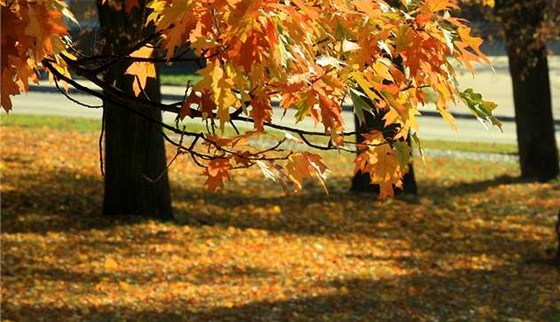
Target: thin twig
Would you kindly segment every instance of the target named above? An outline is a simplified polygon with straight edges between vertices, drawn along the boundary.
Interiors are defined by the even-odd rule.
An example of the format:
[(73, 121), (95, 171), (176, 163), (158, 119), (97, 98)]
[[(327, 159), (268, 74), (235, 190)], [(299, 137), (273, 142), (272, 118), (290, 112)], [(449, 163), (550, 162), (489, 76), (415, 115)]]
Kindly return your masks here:
[(100, 135), (99, 136), (99, 143), (98, 141), (99, 147), (99, 159), (101, 175), (103, 176), (105, 175), (104, 170), (104, 166), (103, 145), (103, 140), (105, 132), (106, 115), (106, 111), (104, 107), (103, 109), (102, 118)]
[(71, 97), (66, 91), (66, 90), (61, 88), (59, 82), (59, 81), (56, 77), (54, 80), (56, 88), (68, 99), (73, 102), (81, 106), (88, 108), (103, 108), (103, 105), (90, 105), (79, 101)]
[(148, 176), (144, 174), (143, 177), (145, 179), (151, 183), (153, 184), (158, 182), (168, 171), (168, 170), (180, 154), (182, 154), (184, 153), (178, 150), (174, 156), (171, 160), (166, 166), (165, 168), (156, 179), (152, 179), (148, 177)]

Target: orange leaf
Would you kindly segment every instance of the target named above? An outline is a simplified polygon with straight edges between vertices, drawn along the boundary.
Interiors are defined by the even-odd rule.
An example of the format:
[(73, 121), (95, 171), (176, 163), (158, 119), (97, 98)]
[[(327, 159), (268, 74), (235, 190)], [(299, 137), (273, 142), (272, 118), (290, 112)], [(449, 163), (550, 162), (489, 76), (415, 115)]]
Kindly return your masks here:
[(229, 170), (231, 169), (231, 165), (229, 159), (221, 158), (217, 158), (207, 162), (207, 167), (204, 172), (207, 177), (205, 184), (208, 191), (212, 192), (223, 189), (225, 180), (229, 180)]
[(252, 105), (251, 114), (255, 122), (254, 124), (256, 129), (261, 132), (264, 132), (264, 123), (272, 121), (272, 112), (273, 112), (270, 100), (264, 91), (260, 91), (258, 95), (253, 97), (251, 101), (251, 107)]
[(306, 178), (311, 178), (316, 177), (319, 181), (324, 191), (328, 193), (326, 185), (326, 178), (328, 174), (328, 170), (322, 159), (319, 155), (307, 152), (293, 153), (288, 159), (287, 169), (290, 180), (295, 184), (295, 192), (301, 191), (303, 180)]

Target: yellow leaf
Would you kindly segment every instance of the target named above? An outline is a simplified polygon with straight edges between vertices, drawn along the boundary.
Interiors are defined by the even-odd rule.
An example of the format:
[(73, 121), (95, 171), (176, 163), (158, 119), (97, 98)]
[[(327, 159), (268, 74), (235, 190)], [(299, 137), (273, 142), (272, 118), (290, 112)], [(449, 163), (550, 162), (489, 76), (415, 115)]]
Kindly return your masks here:
[(123, 281), (119, 281), (119, 286), (122, 288), (120, 289), (127, 290), (130, 288), (130, 284), (127, 284), (129, 283)]
[[(380, 185), (380, 198), (383, 199), (394, 195), (393, 186), (400, 187), (402, 186), (402, 182), (401, 178), (404, 170), (401, 166), (398, 159), (396, 150), (394, 150), (388, 143), (375, 146), (370, 146), (363, 152), (359, 154), (356, 160), (356, 171), (361, 171), (370, 175), (371, 183)], [(369, 144), (376, 144), (371, 139), (367, 139)]]
[[(139, 96), (145, 88), (146, 82), (148, 77), (156, 78), (156, 69), (154, 64), (150, 62), (140, 62), (136, 61), (131, 64), (125, 72), (125, 74), (132, 75), (134, 79), (132, 87), (135, 95)], [(153, 53), (153, 48), (145, 46), (129, 55), (134, 58), (151, 58)]]
[(114, 270), (118, 269), (119, 266), (117, 262), (112, 258), (109, 257), (105, 259), (104, 266), (106, 270)]
[(366, 79), (363, 74), (356, 72), (352, 74), (353, 77), (362, 89), (367, 96), (374, 102), (380, 99), (380, 97), (371, 90), (370, 91), (370, 87), (373, 87)]
[(229, 108), (234, 106), (237, 101), (237, 97), (233, 94), (232, 90), (234, 86), (233, 82), (228, 76), (222, 68), (220, 64), (214, 64), (212, 76), (212, 82), (211, 86), (213, 99), (216, 104), (218, 109), (217, 114), (220, 121), (220, 129), (224, 130), (224, 126), (229, 120)]
[(452, 114), (450, 113), (443, 107), (438, 106), (438, 110), (440, 114), (446, 122), (451, 127), (454, 132), (457, 132), (457, 126), (454, 118)]

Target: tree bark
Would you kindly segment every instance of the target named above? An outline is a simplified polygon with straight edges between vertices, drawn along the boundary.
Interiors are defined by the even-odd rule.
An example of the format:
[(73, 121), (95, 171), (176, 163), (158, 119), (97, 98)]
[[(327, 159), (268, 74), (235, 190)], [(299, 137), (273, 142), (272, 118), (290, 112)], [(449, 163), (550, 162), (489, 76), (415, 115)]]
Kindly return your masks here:
[[(513, 86), (518, 145), (520, 160), (521, 174), (523, 178), (545, 181), (555, 178), (559, 174), (558, 155), (555, 137), (547, 59), (544, 47), (532, 54), (535, 58), (534, 66), (528, 63), (528, 59), (517, 54), (518, 47), (512, 44), (508, 46), (508, 53), (511, 77)], [(515, 42), (511, 38), (508, 42)]]
[[(356, 133), (357, 132), (356, 138), (357, 142), (362, 142), (364, 139), (360, 133), (366, 133), (374, 129), (382, 130), (384, 126), (384, 123), (381, 115), (374, 115), (370, 113), (364, 113), (365, 122), (361, 125), (355, 116)], [(361, 193), (379, 194), (380, 190), (379, 186), (371, 183), (369, 174), (358, 171), (354, 176), (352, 180), (351, 189), (352, 192)], [(411, 161), (409, 165), (409, 170), (403, 177), (403, 189), (395, 189), (395, 194), (400, 194), (400, 193), (417, 195), (417, 187), (413, 167), (413, 162)], [(410, 147), (410, 138), (407, 141)]]
[[(105, 142), (105, 175), (103, 213), (109, 215), (133, 215), (164, 220), (173, 220), (169, 183), (166, 171), (166, 160), (161, 127), (137, 115), (131, 113), (123, 107), (104, 102)], [(105, 42), (104, 54), (119, 54), (133, 46), (144, 34), (140, 33), (144, 15), (144, 1), (140, 1), (140, 9), (134, 9), (131, 14), (126, 14), (123, 5), (119, 8), (117, 2), (112, 1), (102, 6), (98, 1), (99, 16), (102, 34)], [(128, 64), (119, 62), (103, 77), (127, 94), (133, 95), (132, 87), (133, 77), (124, 74)], [(161, 99), (159, 79), (148, 78), (145, 89), (145, 95), (156, 102)], [(150, 119), (161, 121), (161, 112), (143, 109), (129, 105)]]
[(559, 162), (555, 134), (546, 46), (536, 35), (539, 25), (544, 18), (547, 5), (543, 2), (536, 2), (525, 7), (517, 8), (514, 4), (504, 1), (499, 12), (504, 22), (503, 26), (513, 88), (518, 145), (522, 178), (544, 181), (555, 178), (559, 173)]
[(556, 260), (559, 265), (560, 265), (560, 212), (559, 210), (556, 223), (555, 228), (558, 245), (556, 255)]

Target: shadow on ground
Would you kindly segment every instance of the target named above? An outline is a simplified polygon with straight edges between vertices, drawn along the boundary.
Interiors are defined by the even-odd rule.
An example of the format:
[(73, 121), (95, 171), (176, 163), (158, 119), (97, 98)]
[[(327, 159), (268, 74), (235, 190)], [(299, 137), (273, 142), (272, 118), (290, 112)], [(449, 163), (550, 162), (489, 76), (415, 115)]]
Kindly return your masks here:
[[(542, 249), (543, 233), (526, 233), (523, 219), (528, 213), (516, 213), (518, 225), (505, 228), (500, 223), (511, 215), (503, 200), (483, 199), (489, 190), (523, 184), (515, 178), (504, 176), (497, 179), (459, 183), (445, 186), (435, 181), (424, 181), (420, 197), (403, 197), (384, 203), (373, 197), (355, 196), (335, 187), (329, 196), (311, 188), (296, 196), (286, 196), (273, 192), (257, 196), (230, 191), (219, 194), (208, 194), (197, 188), (187, 189), (180, 185), (173, 187), (177, 220), (195, 229), (207, 226), (222, 228), (265, 230), (272, 237), (279, 235), (320, 237), (345, 242), (357, 236), (371, 237), (382, 241), (395, 255), (379, 256), (366, 250), (358, 254), (339, 254), (344, 259), (356, 259), (373, 268), (386, 261), (409, 273), (392, 277), (366, 278), (338, 278), (316, 282), (315, 288), (329, 290), (328, 294), (296, 296), (260, 301), (244, 301), (227, 306), (201, 306), (196, 298), (147, 298), (147, 305), (136, 308), (119, 299), (109, 305), (103, 302), (75, 305), (68, 301), (51, 304), (7, 301), (3, 290), (2, 318), (18, 321), (51, 321), (59, 317), (85, 321), (339, 321), (516, 320), (560, 321), (560, 291), (560, 272), (554, 267), (526, 261)], [(126, 246), (126, 256), (140, 256), (146, 246), (185, 247), (188, 242), (172, 234), (177, 225), (170, 230), (161, 229), (136, 231), (128, 240), (108, 240), (120, 226), (142, 224), (145, 220), (125, 217), (107, 218), (99, 215), (102, 196), (102, 178), (71, 171), (43, 172), (39, 183), (35, 174), (20, 177), (17, 185), (10, 181), (2, 193), (2, 235), (88, 232), (98, 238), (85, 238), (67, 248), (78, 253), (82, 249), (95, 249), (99, 255), (118, 254)], [(125, 271), (114, 273), (98, 270), (76, 271), (43, 264), (40, 258), (19, 259), (10, 253), (22, 244), (22, 240), (3, 241), (3, 276), (13, 285), (18, 278), (30, 278), (49, 283), (94, 291), (104, 281), (126, 281), (131, 285), (149, 288), (158, 276)], [(266, 280), (279, 277), (278, 272), (257, 267), (201, 265), (186, 273), (167, 272), (167, 283), (187, 282), (194, 287), (224, 285), (243, 285), (248, 278)], [(459, 264), (466, 261), (478, 269), (462, 269)], [(555, 191), (534, 190), (536, 195), (551, 194)], [(536, 209), (542, 212), (555, 206), (551, 204)], [(8, 262), (24, 264), (12, 268), (4, 265)], [(421, 255), (402, 255), (411, 250)], [(270, 187), (265, 184), (261, 188), (264, 192)], [(87, 297), (87, 293), (71, 295)]]
[[(528, 272), (522, 272), (520, 267), (501, 267), (496, 270), (486, 271), (459, 270), (446, 272), (444, 276), (435, 276), (421, 273), (409, 276), (387, 280), (354, 279), (331, 282), (327, 285), (343, 291), (334, 292), (330, 295), (278, 301), (255, 302), (229, 307), (222, 307), (197, 310), (187, 301), (178, 300), (169, 304), (164, 311), (136, 310), (125, 306), (94, 306), (86, 308), (73, 309), (27, 305), (5, 308), (5, 318), (21, 321), (44, 321), (43, 317), (63, 316), (70, 317), (78, 317), (90, 321), (120, 321), (124, 319), (131, 321), (388, 321), (458, 321), (525, 320), (556, 321), (560, 320), (560, 307), (543, 306), (539, 299), (544, 295), (526, 288), (531, 288), (531, 281), (521, 280), (525, 274), (531, 274), (535, 270), (541, 270), (544, 274), (554, 275), (552, 268), (532, 265), (522, 268)], [(459, 296), (449, 292), (450, 285), (464, 296)], [(551, 283), (559, 281), (557, 272), (555, 278), (549, 279)]]

